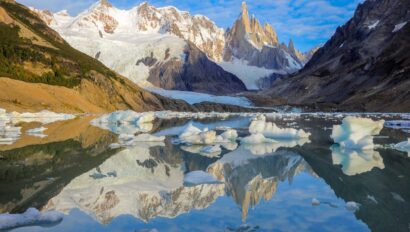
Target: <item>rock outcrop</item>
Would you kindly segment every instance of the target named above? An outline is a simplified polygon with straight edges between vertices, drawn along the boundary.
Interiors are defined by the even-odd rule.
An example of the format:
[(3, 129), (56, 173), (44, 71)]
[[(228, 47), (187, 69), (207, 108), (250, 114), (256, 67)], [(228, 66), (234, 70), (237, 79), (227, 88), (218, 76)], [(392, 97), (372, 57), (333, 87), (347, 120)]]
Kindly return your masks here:
[(264, 93), (269, 96), (285, 98), (292, 104), (331, 104), (336, 108), (348, 110), (375, 111), (391, 111), (410, 112), (410, 56), (408, 52), (410, 37), (410, 2), (405, 0), (382, 0), (378, 1), (368, 0), (359, 5), (352, 19), (343, 26), (338, 28), (330, 40), (321, 48), (315, 54), (303, 69), (292, 77), (279, 80), (275, 82), (270, 90)]

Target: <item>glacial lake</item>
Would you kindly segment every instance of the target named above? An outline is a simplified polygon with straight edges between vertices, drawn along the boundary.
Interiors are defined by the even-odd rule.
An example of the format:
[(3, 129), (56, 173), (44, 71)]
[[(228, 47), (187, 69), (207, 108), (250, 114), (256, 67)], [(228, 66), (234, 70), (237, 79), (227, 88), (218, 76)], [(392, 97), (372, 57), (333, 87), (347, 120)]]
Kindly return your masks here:
[[(89, 122), (99, 116), (85, 115), (73, 119), (46, 124), (45, 136), (31, 135), (24, 132), (43, 125), (35, 122), (17, 123), (23, 133), (12, 143), (0, 145), (0, 213), (20, 214), (31, 208), (37, 208), (40, 212), (55, 211), (63, 214), (62, 220), (38, 225), (34, 222), (9, 230), (14, 231), (131, 231), (140, 232), (145, 231), (256, 231), (410, 231), (410, 154), (393, 149), (391, 145), (407, 140), (410, 136), (408, 128), (389, 128), (385, 126), (379, 135), (374, 137), (375, 149), (363, 151), (342, 149), (330, 139), (333, 125), (340, 124), (345, 115), (337, 114), (280, 114), (267, 119), (280, 127), (301, 129), (312, 134), (308, 139), (280, 140), (273, 144), (246, 144), (235, 143), (221, 147), (221, 151), (211, 154), (203, 152), (203, 146), (181, 144), (174, 141), (188, 125), (213, 130), (220, 134), (228, 127), (236, 129), (240, 137), (247, 137), (251, 116), (234, 116), (223, 118), (188, 118), (156, 120), (147, 130), (151, 135), (166, 136), (165, 142), (141, 142), (126, 146), (114, 146), (121, 132), (128, 129), (121, 126), (105, 129), (95, 126)], [(184, 180), (188, 173), (206, 173), (215, 178), (216, 182), (188, 183)], [(410, 120), (408, 115), (382, 114), (378, 115), (358, 115), (379, 120)]]

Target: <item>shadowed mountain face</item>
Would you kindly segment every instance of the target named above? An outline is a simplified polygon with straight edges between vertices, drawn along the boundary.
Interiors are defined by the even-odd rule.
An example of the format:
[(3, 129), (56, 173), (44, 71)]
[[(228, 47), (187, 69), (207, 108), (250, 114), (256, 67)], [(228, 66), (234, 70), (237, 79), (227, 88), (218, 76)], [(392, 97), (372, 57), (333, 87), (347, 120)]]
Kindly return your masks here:
[(190, 91), (217, 94), (215, 95), (238, 93), (236, 92), (246, 91), (246, 87), (236, 76), (225, 71), (215, 63), (209, 60), (206, 55), (193, 44), (188, 42), (184, 51), (184, 56), (185, 60), (173, 59), (160, 63), (156, 63), (150, 70), (148, 81), (156, 86), (166, 89)]
[(305, 104), (324, 103), (335, 104), (337, 108), (371, 111), (396, 111), (405, 112), (410, 110), (410, 56), (408, 51), (410, 47), (409, 43), (410, 39), (410, 2), (406, 0), (382, 0), (378, 1), (368, 0), (358, 7), (352, 19), (343, 26), (338, 28), (333, 36), (322, 48), (318, 50), (307, 65), (297, 74), (293, 77), (276, 81), (270, 90), (264, 93), (270, 96), (286, 98), (291, 104)]

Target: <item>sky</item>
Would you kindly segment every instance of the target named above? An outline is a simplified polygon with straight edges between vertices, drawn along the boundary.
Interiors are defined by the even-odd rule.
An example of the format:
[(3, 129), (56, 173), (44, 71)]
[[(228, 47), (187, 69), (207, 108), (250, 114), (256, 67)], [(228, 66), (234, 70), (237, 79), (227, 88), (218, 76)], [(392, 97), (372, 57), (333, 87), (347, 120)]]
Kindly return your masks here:
[[(277, 32), (281, 42), (287, 43), (291, 37), (300, 51), (306, 51), (315, 46), (325, 43), (333, 34), (338, 26), (341, 26), (351, 18), (357, 5), (364, 0), (247, 0), (249, 12), (259, 19), (261, 23), (269, 22)], [(219, 27), (227, 28), (231, 26), (238, 16), (241, 8), (242, 0), (149, 0), (148, 2), (157, 7), (167, 6), (171, 5), (183, 10), (188, 11), (192, 14), (201, 14), (206, 16), (216, 22)], [(16, 0), (20, 3), (40, 9), (46, 9), (56, 12), (64, 9), (68, 10), (70, 14), (74, 16), (86, 9), (97, 0)], [(141, 3), (144, 0), (108, 0), (116, 7), (122, 9), (128, 9)]]

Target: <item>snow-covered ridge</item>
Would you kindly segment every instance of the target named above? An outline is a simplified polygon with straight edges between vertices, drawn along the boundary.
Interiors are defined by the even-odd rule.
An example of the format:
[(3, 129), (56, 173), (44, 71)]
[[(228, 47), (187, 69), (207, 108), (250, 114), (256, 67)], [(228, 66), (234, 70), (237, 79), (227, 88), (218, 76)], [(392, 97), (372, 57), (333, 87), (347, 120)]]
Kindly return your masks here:
[(84, 36), (93, 38), (98, 37), (102, 38), (107, 37), (121, 41), (125, 39), (127, 40), (138, 35), (158, 34), (163, 35), (167, 34), (176, 36), (182, 39), (192, 42), (212, 59), (216, 61), (222, 60), (222, 54), (225, 41), (223, 29), (218, 27), (207, 17), (200, 15), (191, 16), (189, 12), (181, 11), (174, 7), (170, 6), (157, 8), (145, 2), (128, 10), (122, 10), (115, 7), (105, 1), (98, 1), (85, 11), (74, 17), (69, 15), (64, 11), (53, 14), (49, 11), (31, 9), (36, 13), (51, 27), (56, 30), (64, 37), (71, 35)]

